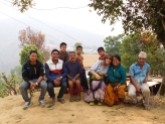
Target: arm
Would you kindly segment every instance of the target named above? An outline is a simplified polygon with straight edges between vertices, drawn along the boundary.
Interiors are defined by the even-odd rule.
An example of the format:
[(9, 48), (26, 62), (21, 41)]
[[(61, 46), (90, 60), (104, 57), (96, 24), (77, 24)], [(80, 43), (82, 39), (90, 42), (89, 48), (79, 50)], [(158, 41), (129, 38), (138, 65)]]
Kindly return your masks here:
[(147, 69), (146, 79), (145, 77), (144, 83), (147, 83), (149, 75), (150, 69), (150, 65)]
[(140, 89), (136, 83), (134, 77), (134, 73), (133, 66), (131, 66), (129, 71), (130, 77), (130, 82), (133, 86), (134, 84), (135, 89), (136, 87), (137, 92), (140, 92)]
[(126, 70), (127, 69), (123, 68), (121, 70), (121, 79), (119, 84), (121, 85), (125, 83), (126, 81)]
[(50, 75), (50, 70), (48, 65), (46, 63), (45, 66), (46, 76), (49, 81), (53, 82), (53, 80)]
[(81, 73), (82, 73), (82, 67), (80, 63), (78, 61), (77, 64), (78, 71), (77, 75), (73, 78), (75, 79), (79, 78)]
[(90, 72), (90, 73), (96, 77), (98, 79), (102, 78), (100, 76), (96, 71), (100, 63), (100, 61), (98, 61), (91, 67)]
[(36, 85), (40, 84), (43, 79), (44, 73), (44, 67), (42, 63), (40, 63), (40, 67), (39, 70), (40, 68), (39, 75), (40, 75), (39, 78), (38, 78), (36, 83), (38, 84)]
[(28, 72), (26, 68), (26, 64), (24, 64), (22, 68), (22, 76), (23, 80), (29, 83), (30, 83), (30, 81), (28, 77)]

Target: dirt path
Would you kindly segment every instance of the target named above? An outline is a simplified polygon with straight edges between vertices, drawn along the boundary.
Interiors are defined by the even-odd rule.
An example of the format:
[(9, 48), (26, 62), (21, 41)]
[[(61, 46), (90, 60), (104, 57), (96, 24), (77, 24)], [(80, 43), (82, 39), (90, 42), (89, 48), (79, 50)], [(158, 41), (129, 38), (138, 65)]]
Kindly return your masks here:
[[(0, 99), (0, 124), (165, 124), (165, 108), (153, 108), (149, 111), (145, 110), (142, 109), (144, 108), (134, 106), (122, 105), (112, 107), (100, 106), (90, 106), (82, 101), (80, 102), (70, 103), (68, 100), (68, 95), (65, 96), (67, 101), (63, 105), (59, 103), (58, 102), (54, 108), (42, 108), (38, 106), (38, 101), (37, 99), (38, 93), (35, 93), (35, 95), (32, 101), (33, 103), (31, 107), (27, 110), (23, 110), (22, 107), (23, 103), (24, 103), (21, 97), (22, 96), (13, 96), (7, 97), (3, 99)], [(49, 99), (47, 95), (46, 98), (47, 104), (49, 101)]]

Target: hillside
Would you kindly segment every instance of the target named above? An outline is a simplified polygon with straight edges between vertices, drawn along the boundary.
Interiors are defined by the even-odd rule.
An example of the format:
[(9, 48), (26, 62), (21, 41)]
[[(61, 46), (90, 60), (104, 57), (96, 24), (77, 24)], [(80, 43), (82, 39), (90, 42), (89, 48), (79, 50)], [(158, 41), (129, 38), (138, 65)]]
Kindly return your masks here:
[[(90, 106), (82, 101), (80, 102), (70, 103), (68, 100), (68, 95), (65, 95), (66, 103), (62, 105), (62, 104), (57, 103), (55, 107), (53, 108), (42, 108), (38, 106), (38, 93), (35, 93), (33, 98), (32, 101), (32, 105), (28, 110), (24, 110), (23, 111), (22, 106), (24, 103), (20, 95), (16, 96), (11, 96), (4, 98), (0, 98), (0, 106), (1, 110), (0, 115), (0, 124), (93, 124), (113, 124), (121, 124), (125, 123), (130, 124), (165, 124), (165, 108), (163, 107), (152, 108), (150, 111), (146, 110), (139, 106), (118, 105), (118, 106), (111, 107), (101, 106)], [(46, 100), (47, 106), (49, 101), (49, 97), (47, 96), (46, 95)]]

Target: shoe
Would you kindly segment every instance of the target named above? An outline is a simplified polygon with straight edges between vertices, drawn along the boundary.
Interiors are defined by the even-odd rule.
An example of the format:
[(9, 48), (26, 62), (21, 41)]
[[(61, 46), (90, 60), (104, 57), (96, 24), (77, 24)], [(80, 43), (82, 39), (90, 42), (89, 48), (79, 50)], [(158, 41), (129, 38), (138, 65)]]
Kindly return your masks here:
[(75, 101), (77, 101), (77, 102), (81, 101), (81, 97), (82, 96), (79, 95), (75, 96)]
[(70, 96), (70, 102), (74, 102), (74, 100), (75, 100), (73, 96)]
[(48, 108), (50, 108), (54, 106), (55, 106), (55, 98), (52, 98), (52, 100), (48, 106)]
[(28, 109), (30, 107), (31, 103), (31, 101), (28, 101), (27, 103), (26, 101), (23, 107), (24, 110)]
[(94, 102), (90, 102), (89, 104), (90, 106), (94, 106), (95, 105)]
[(62, 98), (58, 98), (58, 102), (61, 102), (59, 103), (64, 104), (65, 102), (66, 101)]
[(39, 102), (41, 107), (45, 107), (45, 101), (44, 100), (40, 100)]
[(104, 105), (100, 102), (98, 102), (97, 104), (98, 106), (102, 106)]

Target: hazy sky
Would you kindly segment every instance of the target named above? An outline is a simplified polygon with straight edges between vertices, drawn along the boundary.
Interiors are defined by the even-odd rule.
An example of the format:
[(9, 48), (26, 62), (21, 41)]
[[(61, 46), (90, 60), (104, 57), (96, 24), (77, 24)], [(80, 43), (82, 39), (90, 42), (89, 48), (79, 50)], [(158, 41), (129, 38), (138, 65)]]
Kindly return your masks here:
[[(61, 24), (65, 25), (70, 26), (92, 32), (98, 34), (106, 36), (111, 35), (115, 35), (119, 34), (123, 32), (122, 26), (120, 22), (117, 22), (114, 26), (109, 26), (109, 23), (103, 24), (101, 21), (101, 17), (97, 15), (95, 11), (92, 10), (92, 8), (87, 7), (80, 9), (64, 9), (44, 10), (38, 10), (31, 8), (27, 11), (25, 13), (21, 13), (19, 12), (17, 7), (13, 7), (9, 2), (6, 2), (11, 0), (0, 0), (0, 20), (7, 19), (11, 18), (3, 14), (5, 14), (11, 16), (20, 20), (24, 17), (30, 16), (42, 21), (43, 22), (51, 24), (51, 23), (56, 24)], [(35, 5), (34, 8), (43, 9), (49, 9), (59, 7), (69, 7), (74, 8), (86, 6), (90, 3), (90, 0), (34, 0)], [(111, 29), (113, 27), (116, 29), (112, 32)], [(2, 4), (4, 3), (8, 5), (6, 5)], [(91, 9), (92, 11), (92, 12), (90, 11)]]
[[(33, 0), (37, 4), (33, 8), (29, 8), (26, 12), (22, 13), (19, 11), (17, 7), (14, 6), (9, 2), (13, 0), (0, 0), (0, 72), (4, 71), (9, 72), (11, 68), (19, 64), (19, 54), (20, 50), (18, 36), (20, 30), (25, 29), (28, 25), (34, 30), (42, 31), (46, 36), (45, 40), (47, 45), (51, 46), (55, 48), (59, 47), (59, 43), (63, 41), (68, 43), (68, 49), (73, 49), (74, 43), (76, 42), (80, 42), (83, 44), (85, 52), (96, 52), (98, 46), (103, 46), (103, 41), (105, 37), (111, 35), (111, 36), (123, 33), (121, 22), (117, 22), (114, 26), (110, 26), (108, 22), (104, 25), (101, 21), (101, 17), (96, 14), (97, 13), (87, 6), (90, 2), (90, 0)], [(65, 8), (60, 9), (48, 10), (38, 10), (41, 9), (47, 9), (56, 8), (59, 7), (63, 7)], [(80, 9), (69, 9), (64, 7), (75, 8), (84, 7)], [(111, 31), (112, 27), (114, 27), (115, 31)], [(37, 7), (39, 9), (33, 9)]]

